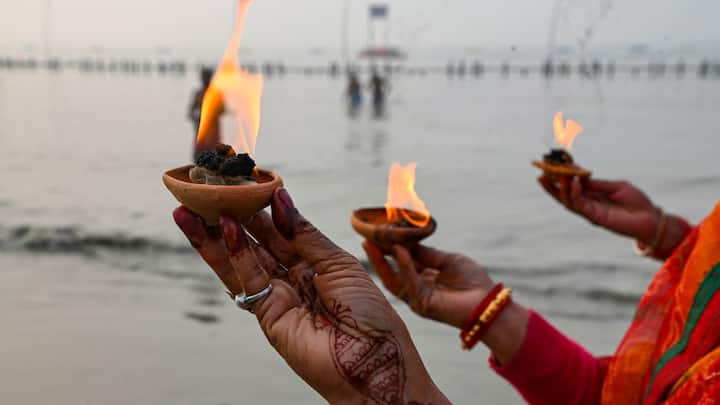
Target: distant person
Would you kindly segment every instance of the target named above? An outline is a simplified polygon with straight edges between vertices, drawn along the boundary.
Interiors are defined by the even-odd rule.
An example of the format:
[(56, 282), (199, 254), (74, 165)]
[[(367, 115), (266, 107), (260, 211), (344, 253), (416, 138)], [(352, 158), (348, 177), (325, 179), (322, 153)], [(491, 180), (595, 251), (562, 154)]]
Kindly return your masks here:
[(193, 122), (196, 135), (200, 125), (202, 102), (203, 98), (210, 84), (214, 73), (212, 69), (205, 67), (201, 69), (200, 75), (202, 87), (194, 92), (191, 98), (191, 102), (188, 113), (189, 119)]
[(362, 90), (360, 82), (358, 76), (354, 71), (349, 74), (349, 81), (347, 91), (347, 96), (349, 101), (351, 105), (356, 106), (360, 105), (362, 101)]
[(386, 80), (375, 70), (373, 70), (371, 79), (369, 85), (369, 87), (372, 93), (373, 101), (373, 105), (377, 107), (377, 106), (384, 105), (387, 91), (389, 91), (389, 87)]
[(362, 87), (357, 75), (354, 71), (349, 74), (349, 80), (347, 89), (346, 94), (348, 105), (348, 113), (349, 117), (354, 118), (356, 117), (359, 111), (360, 107), (362, 103)]
[(215, 145), (220, 142), (220, 129), (219, 114), (214, 119), (218, 122), (212, 123), (210, 130), (211, 134), (205, 138), (205, 142), (201, 145), (196, 142), (197, 137), (200, 127), (203, 100), (214, 75), (214, 69), (203, 67), (200, 73), (202, 87), (196, 90), (191, 98), (191, 102), (188, 113), (189, 119), (193, 122), (195, 131), (193, 139), (194, 151), (193, 157), (197, 156), (201, 151)]
[(386, 95), (389, 91), (389, 85), (386, 79), (385, 79), (374, 69), (372, 75), (369, 86), (372, 93), (373, 103), (373, 114), (375, 118), (381, 118), (385, 116)]

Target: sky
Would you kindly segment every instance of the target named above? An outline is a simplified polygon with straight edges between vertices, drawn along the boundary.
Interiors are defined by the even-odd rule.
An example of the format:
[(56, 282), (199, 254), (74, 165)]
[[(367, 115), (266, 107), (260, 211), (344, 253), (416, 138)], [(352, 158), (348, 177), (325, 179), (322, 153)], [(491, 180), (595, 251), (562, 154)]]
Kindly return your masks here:
[[(586, 27), (594, 27), (591, 43), (612, 44), (645, 43), (695, 43), (699, 41), (720, 42), (720, 1), (715, 0), (437, 0), (386, 0), (390, 5), (391, 41), (406, 48), (453, 46), (470, 47), (547, 44), (551, 17), (557, 2), (559, 6), (558, 43), (572, 43), (583, 37)], [(41, 50), (47, 30), (52, 48), (89, 49), (95, 45), (107, 49), (153, 49), (163, 46), (178, 52), (201, 49), (216, 52), (222, 49), (230, 32), (235, 4), (233, 0), (2, 0), (0, 5), (0, 47), (7, 48), (32, 46)], [(340, 49), (341, 41), (343, 4), (349, 4), (349, 35), (351, 47), (357, 48), (365, 43), (368, 0), (254, 0), (248, 16), (243, 47), (277, 49)]]

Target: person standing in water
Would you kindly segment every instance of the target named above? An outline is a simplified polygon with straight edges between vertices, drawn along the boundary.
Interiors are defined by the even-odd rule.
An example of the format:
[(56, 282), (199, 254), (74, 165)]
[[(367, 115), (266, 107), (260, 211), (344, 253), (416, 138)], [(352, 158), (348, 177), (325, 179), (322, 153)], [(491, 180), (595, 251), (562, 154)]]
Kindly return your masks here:
[(348, 114), (352, 119), (356, 116), (358, 112), (362, 102), (362, 87), (359, 80), (356, 72), (351, 71), (348, 78), (349, 80), (346, 95), (348, 103)]
[(362, 101), (362, 92), (361, 85), (356, 72), (349, 72), (349, 81), (347, 91), (347, 96), (351, 105), (354, 106), (359, 106)]
[(214, 145), (220, 142), (220, 128), (219, 115), (209, 130), (213, 133), (206, 138), (205, 145), (199, 145), (196, 140), (200, 127), (202, 107), (203, 100), (214, 75), (214, 70), (207, 67), (202, 67), (200, 74), (202, 87), (196, 90), (191, 98), (191, 102), (188, 113), (188, 118), (193, 122), (195, 130), (193, 140), (194, 149), (193, 158), (195, 158), (202, 150), (207, 149), (207, 145)]
[(370, 82), (369, 87), (372, 93), (373, 101), (373, 105), (375, 116), (378, 117), (384, 115), (384, 111), (386, 94), (389, 90), (389, 86), (387, 82), (378, 72), (375, 68), (373, 68)]

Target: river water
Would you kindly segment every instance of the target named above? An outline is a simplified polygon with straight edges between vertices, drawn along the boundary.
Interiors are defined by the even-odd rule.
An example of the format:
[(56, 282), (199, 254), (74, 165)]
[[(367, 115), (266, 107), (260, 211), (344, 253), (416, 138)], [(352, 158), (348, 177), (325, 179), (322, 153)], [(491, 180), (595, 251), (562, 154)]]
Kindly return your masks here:
[[(439, 75), (393, 77), (388, 106), (380, 119), (367, 106), (355, 117), (349, 117), (342, 96), (345, 84), (343, 78), (288, 76), (266, 78), (261, 131), (256, 152), (259, 166), (277, 171), (305, 215), (340, 245), (361, 257), (360, 238), (349, 228), (349, 214), (354, 208), (384, 204), (387, 173), (390, 163), (417, 161), (417, 191), (439, 223), (438, 231), (427, 244), (464, 252), (486, 265), (494, 278), (515, 288), (517, 299), (566, 325), (576, 320), (593, 321), (605, 335), (594, 341), (617, 341), (636, 301), (659, 264), (634, 256), (630, 241), (596, 228), (564, 211), (536, 185), (537, 170), (529, 163), (551, 147), (551, 116), (560, 109), (586, 128), (575, 144), (574, 157), (598, 178), (630, 180), (647, 192), (659, 206), (697, 222), (710, 211), (720, 195), (720, 172), (715, 157), (720, 148), (719, 81), (669, 76), (662, 79), (619, 75), (612, 79), (584, 80), (577, 77), (547, 81), (537, 75), (449, 78)], [(104, 267), (183, 279), (208, 278), (207, 272), (171, 221), (171, 211), (177, 204), (160, 183), (163, 171), (189, 162), (193, 134), (186, 113), (196, 76), (158, 76), (84, 75), (77, 72), (0, 71), (0, 189), (0, 269), (3, 251), (32, 265), (39, 255), (62, 255), (63, 263), (96, 261)], [(428, 336), (417, 336), (426, 348), (433, 345)], [(609, 342), (593, 348), (611, 350)]]

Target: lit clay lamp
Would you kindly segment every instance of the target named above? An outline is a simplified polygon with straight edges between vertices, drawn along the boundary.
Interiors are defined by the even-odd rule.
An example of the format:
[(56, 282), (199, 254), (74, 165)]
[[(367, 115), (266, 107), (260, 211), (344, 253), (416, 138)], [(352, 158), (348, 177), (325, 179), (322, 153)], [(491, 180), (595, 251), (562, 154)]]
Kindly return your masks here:
[[(262, 76), (240, 69), (236, 55), (249, 2), (240, 0), (237, 12), (235, 30), (216, 72), (203, 98), (200, 125), (197, 138), (199, 154), (196, 158), (196, 165), (189, 165), (167, 171), (163, 177), (164, 184), (180, 203), (204, 218), (207, 223), (215, 224), (222, 214), (241, 220), (249, 218), (269, 205), (274, 191), (283, 185), (281, 178), (276, 173), (256, 168), (253, 158), (260, 120), (260, 110), (263, 81)], [(231, 146), (216, 144), (221, 112), (225, 109), (225, 103), (233, 111), (237, 121), (238, 133), (236, 145), (247, 153), (237, 154)]]
[(573, 158), (569, 152), (571, 150), (574, 139), (583, 131), (582, 126), (573, 120), (568, 120), (566, 124), (563, 121), (563, 116), (562, 112), (557, 112), (554, 118), (553, 124), (554, 128), (555, 142), (561, 148), (552, 148), (549, 154), (544, 155), (542, 161), (532, 161), (533, 165), (543, 170), (543, 177), (548, 178), (553, 181), (560, 181), (564, 179), (569, 181), (576, 177), (582, 179), (589, 178), (592, 172), (574, 163)]
[(396, 164), (391, 165), (388, 186), (388, 198), (385, 207), (369, 208), (364, 208), (354, 211), (351, 217), (351, 223), (354, 230), (365, 238), (373, 242), (384, 250), (389, 251), (394, 244), (398, 244), (412, 247), (435, 232), (437, 226), (435, 220), (430, 215), (422, 200), (418, 197), (415, 191), (415, 175), (416, 163), (410, 163), (406, 167)]

